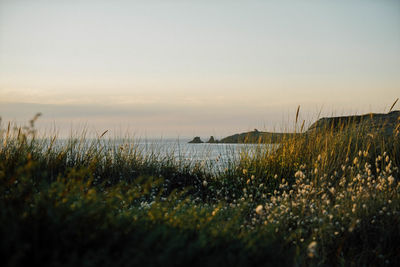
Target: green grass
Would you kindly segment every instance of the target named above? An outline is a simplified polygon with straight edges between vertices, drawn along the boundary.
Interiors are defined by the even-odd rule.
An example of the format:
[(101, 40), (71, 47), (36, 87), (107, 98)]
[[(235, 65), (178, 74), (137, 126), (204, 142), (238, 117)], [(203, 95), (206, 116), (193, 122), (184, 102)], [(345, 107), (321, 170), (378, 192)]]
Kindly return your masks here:
[(400, 185), (399, 181), (400, 141), (396, 133), (390, 136), (377, 133), (370, 134), (352, 124), (338, 132), (328, 129), (312, 134), (298, 135), (285, 139), (276, 150), (260, 144), (254, 154), (244, 150), (238, 163), (232, 161), (225, 171), (216, 171), (211, 166), (179, 161), (171, 155), (164, 156), (160, 153), (145, 154), (135, 145), (114, 146), (112, 140), (76, 138), (61, 142), (55, 137), (37, 138), (33, 121), (29, 127), (15, 128), (9, 124), (0, 128), (0, 236), (1, 260), (3, 266), (24, 266), (36, 263), (42, 266), (124, 266), (128, 265), (163, 266), (219, 266), (223, 265), (242, 266), (316, 266), (337, 265), (354, 266), (373, 265), (394, 266), (400, 264)]

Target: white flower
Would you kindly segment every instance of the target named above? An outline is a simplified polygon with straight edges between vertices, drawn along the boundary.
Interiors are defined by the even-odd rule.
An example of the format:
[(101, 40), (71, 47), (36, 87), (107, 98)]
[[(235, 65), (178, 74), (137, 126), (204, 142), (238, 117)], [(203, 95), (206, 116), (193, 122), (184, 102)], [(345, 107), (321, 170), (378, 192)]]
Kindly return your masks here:
[(256, 213), (260, 215), (263, 213), (263, 206), (262, 205), (258, 205), (255, 210)]
[(334, 187), (330, 187), (332, 188), (329, 188), (329, 190), (333, 196), (336, 192), (336, 191)]
[(203, 181), (203, 185), (205, 188), (208, 184), (206, 180)]
[(390, 185), (394, 183), (394, 177), (392, 176), (390, 176), (386, 179), (388, 179), (389, 186)]
[(308, 246), (308, 250), (307, 248), (308, 253), (308, 257), (313, 258), (316, 254), (317, 243), (316, 241), (312, 241)]
[(295, 173), (295, 177), (298, 178), (305, 178), (305, 176), (303, 172), (299, 170)]

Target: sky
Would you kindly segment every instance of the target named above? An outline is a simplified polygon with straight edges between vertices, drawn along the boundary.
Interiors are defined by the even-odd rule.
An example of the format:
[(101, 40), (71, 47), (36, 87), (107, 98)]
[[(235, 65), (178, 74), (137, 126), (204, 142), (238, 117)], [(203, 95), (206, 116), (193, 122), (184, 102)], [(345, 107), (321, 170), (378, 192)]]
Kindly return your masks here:
[(162, 137), (222, 136), (254, 129), (280, 131), (291, 129), (299, 104), (301, 119), (311, 122), (321, 116), (356, 114), (371, 112), (387, 112), (392, 103), (400, 96), (400, 0), (371, 0), (315, 1), (311, 0), (275, 1), (207, 1), (162, 0), (134, 1), (90, 1), (0, 0), (0, 113), (3, 125), (9, 120), (23, 125), (39, 111), (43, 114), (36, 126), (45, 131), (56, 129), (61, 136), (82, 128), (98, 133), (107, 130), (113, 136), (125, 134), (147, 137)]

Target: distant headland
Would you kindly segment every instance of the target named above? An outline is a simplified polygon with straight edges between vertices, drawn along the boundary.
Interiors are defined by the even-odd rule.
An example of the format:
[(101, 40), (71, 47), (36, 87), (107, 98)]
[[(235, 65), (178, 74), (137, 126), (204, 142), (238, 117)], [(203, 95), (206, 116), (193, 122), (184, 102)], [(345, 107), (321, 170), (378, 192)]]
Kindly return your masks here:
[(334, 131), (338, 131), (350, 125), (354, 125), (356, 127), (363, 127), (363, 129), (371, 132), (375, 132), (379, 131), (385, 135), (390, 135), (400, 131), (400, 111), (392, 111), (388, 113), (370, 113), (362, 115), (355, 115), (335, 117), (328, 117), (322, 118), (313, 123), (304, 133), (288, 133), (268, 132), (258, 131), (256, 128), (252, 131), (231, 135), (218, 140), (216, 140), (212, 135), (207, 142), (203, 142), (200, 137), (197, 136), (188, 143), (196, 144), (205, 143), (230, 143), (234, 144), (247, 143), (279, 143), (282, 139), (294, 137), (298, 135), (310, 134), (327, 129)]
[(289, 137), (293, 137), (296, 133), (282, 133), (264, 132), (254, 129), (253, 131), (236, 134), (222, 138), (221, 140), (216, 140), (212, 135), (207, 142), (203, 142), (200, 137), (197, 136), (192, 140), (188, 143), (196, 144), (207, 143), (211, 144), (222, 143), (229, 143), (233, 144), (244, 143), (266, 143), (264, 142), (273, 143), (279, 143), (282, 138)]

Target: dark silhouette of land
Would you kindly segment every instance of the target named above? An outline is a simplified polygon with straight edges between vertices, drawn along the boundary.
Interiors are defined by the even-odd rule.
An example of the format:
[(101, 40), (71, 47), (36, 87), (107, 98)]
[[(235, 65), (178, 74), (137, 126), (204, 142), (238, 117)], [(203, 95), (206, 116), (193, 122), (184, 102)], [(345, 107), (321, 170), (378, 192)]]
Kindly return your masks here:
[[(336, 132), (348, 129), (352, 127), (370, 133), (380, 133), (386, 135), (399, 134), (400, 128), (400, 111), (392, 111), (388, 113), (372, 113), (361, 115), (356, 115), (333, 117), (325, 117), (318, 120), (311, 125), (305, 133), (288, 133), (266, 132), (259, 131), (255, 128), (253, 131), (236, 134), (225, 137), (220, 140), (216, 140), (212, 135), (207, 143), (279, 143), (284, 139), (306, 134), (310, 134), (322, 131), (331, 131)], [(188, 143), (204, 143), (198, 136)]]

